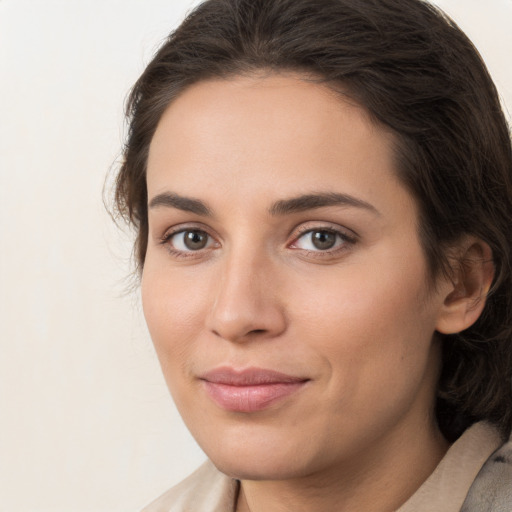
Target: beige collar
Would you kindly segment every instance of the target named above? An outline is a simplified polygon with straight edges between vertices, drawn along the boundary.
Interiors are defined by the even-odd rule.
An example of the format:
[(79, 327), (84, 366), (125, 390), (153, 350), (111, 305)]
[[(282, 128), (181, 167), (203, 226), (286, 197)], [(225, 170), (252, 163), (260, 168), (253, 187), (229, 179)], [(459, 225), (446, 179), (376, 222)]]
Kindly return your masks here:
[(470, 487), (482, 466), (489, 457), (501, 445), (501, 440), (496, 428), (485, 422), (480, 422), (470, 427), (450, 448), (444, 457), (430, 476), (410, 498), (395, 512), (459, 512)]

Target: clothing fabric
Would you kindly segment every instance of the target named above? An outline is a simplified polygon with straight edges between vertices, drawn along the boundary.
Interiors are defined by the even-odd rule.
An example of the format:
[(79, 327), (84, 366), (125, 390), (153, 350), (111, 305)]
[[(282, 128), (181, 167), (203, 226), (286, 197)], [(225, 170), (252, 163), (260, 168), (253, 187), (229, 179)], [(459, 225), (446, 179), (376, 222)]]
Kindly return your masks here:
[[(501, 440), (497, 431), (489, 423), (481, 422), (472, 426), (452, 445), (431, 475), (409, 499), (396, 512), (459, 512), (462, 506), (470, 488), (483, 465), (494, 451), (500, 446)], [(473, 509), (478, 512), (484, 512), (479, 509)], [(506, 512), (512, 512), (511, 508)]]
[(238, 496), (239, 484), (237, 480), (230, 478), (218, 471), (211, 462), (207, 461), (184, 480), (168, 491), (148, 506), (141, 512), (234, 512)]
[[(484, 421), (469, 428), (451, 447), (431, 475), (409, 499), (395, 512), (512, 512), (512, 441), (503, 445), (496, 429)], [(239, 490), (239, 482), (219, 472), (211, 462), (207, 461), (191, 475), (145, 508), (141, 512), (234, 512)]]

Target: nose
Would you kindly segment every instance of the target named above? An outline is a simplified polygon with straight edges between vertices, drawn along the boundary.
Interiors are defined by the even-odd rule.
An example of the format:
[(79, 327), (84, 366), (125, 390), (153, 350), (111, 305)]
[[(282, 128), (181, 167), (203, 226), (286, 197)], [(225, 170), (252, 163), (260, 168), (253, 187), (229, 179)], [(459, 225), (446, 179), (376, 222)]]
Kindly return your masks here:
[(266, 258), (252, 254), (246, 254), (250, 251), (240, 251), (239, 254), (233, 254), (222, 262), (220, 272), (213, 285), (214, 297), (207, 322), (209, 330), (219, 337), (232, 342), (244, 342), (256, 339), (270, 339), (278, 336), (285, 331), (287, 323), (285, 312), (280, 300), (280, 293), (279, 280), (276, 275), (276, 270)]

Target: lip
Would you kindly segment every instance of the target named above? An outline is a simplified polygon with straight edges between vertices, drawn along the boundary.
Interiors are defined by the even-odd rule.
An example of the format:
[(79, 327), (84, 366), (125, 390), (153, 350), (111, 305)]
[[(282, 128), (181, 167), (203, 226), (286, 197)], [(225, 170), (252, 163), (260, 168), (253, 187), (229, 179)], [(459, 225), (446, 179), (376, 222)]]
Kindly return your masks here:
[(209, 397), (220, 407), (231, 412), (243, 412), (247, 413), (261, 411), (299, 391), (310, 379), (294, 376), (271, 370), (258, 368), (250, 368), (239, 371), (229, 367), (219, 367), (198, 377), (203, 383), (204, 388)]

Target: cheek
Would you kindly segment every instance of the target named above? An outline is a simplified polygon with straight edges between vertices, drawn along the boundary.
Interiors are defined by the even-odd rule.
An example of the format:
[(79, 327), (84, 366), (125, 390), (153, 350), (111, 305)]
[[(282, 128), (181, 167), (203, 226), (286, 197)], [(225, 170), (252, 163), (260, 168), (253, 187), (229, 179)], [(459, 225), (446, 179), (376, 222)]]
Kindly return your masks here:
[[(362, 334), (378, 331), (383, 336), (394, 331), (406, 333), (408, 327), (420, 331), (424, 323), (433, 323), (433, 310), (426, 299), (426, 283), (420, 272), (409, 272), (402, 267), (400, 271), (392, 272), (375, 264), (364, 268), (355, 266), (345, 269), (333, 275), (322, 276), (304, 281), (301, 286), (296, 286), (292, 313), (298, 313), (297, 320), (303, 317), (303, 324), (309, 324), (315, 329), (331, 328), (339, 333), (344, 342), (349, 343), (359, 337), (350, 336), (357, 333)], [(373, 342), (369, 335), (368, 342)]]
[(359, 381), (370, 386), (372, 382), (385, 381), (394, 386), (406, 379), (416, 370), (421, 374), (427, 360), (435, 327), (435, 308), (426, 298), (426, 281), (420, 265), (400, 266), (374, 264), (373, 267), (353, 265), (347, 272), (342, 271), (339, 276), (305, 282), (297, 297), (293, 310), (301, 313), (295, 318), (304, 339), (312, 340), (312, 345), (322, 356), (331, 368), (333, 379), (348, 382), (352, 385)]
[(164, 373), (168, 377), (167, 369), (174, 368), (180, 365), (193, 348), (202, 324), (201, 319), (204, 309), (205, 299), (204, 295), (193, 280), (189, 280), (183, 275), (154, 271), (151, 262), (147, 262), (143, 274), (141, 287), (143, 310), (147, 325)]
[(326, 301), (317, 301), (314, 308), (310, 303), (309, 318), (304, 318), (305, 336), (313, 341), (314, 350), (321, 358), (323, 367), (327, 369), (325, 383), (326, 401), (329, 405), (328, 422), (339, 426), (330, 433), (334, 441), (340, 428), (355, 434), (362, 424), (366, 426), (368, 435), (375, 435), (410, 410), (421, 396), (422, 407), (430, 407), (431, 393), (436, 383), (431, 378), (435, 369), (431, 364), (432, 338), (428, 317), (413, 299), (417, 294), (417, 285), (398, 288), (385, 283), (380, 287), (358, 283), (356, 288), (352, 289), (352, 281), (346, 280), (344, 289), (325, 293)]

